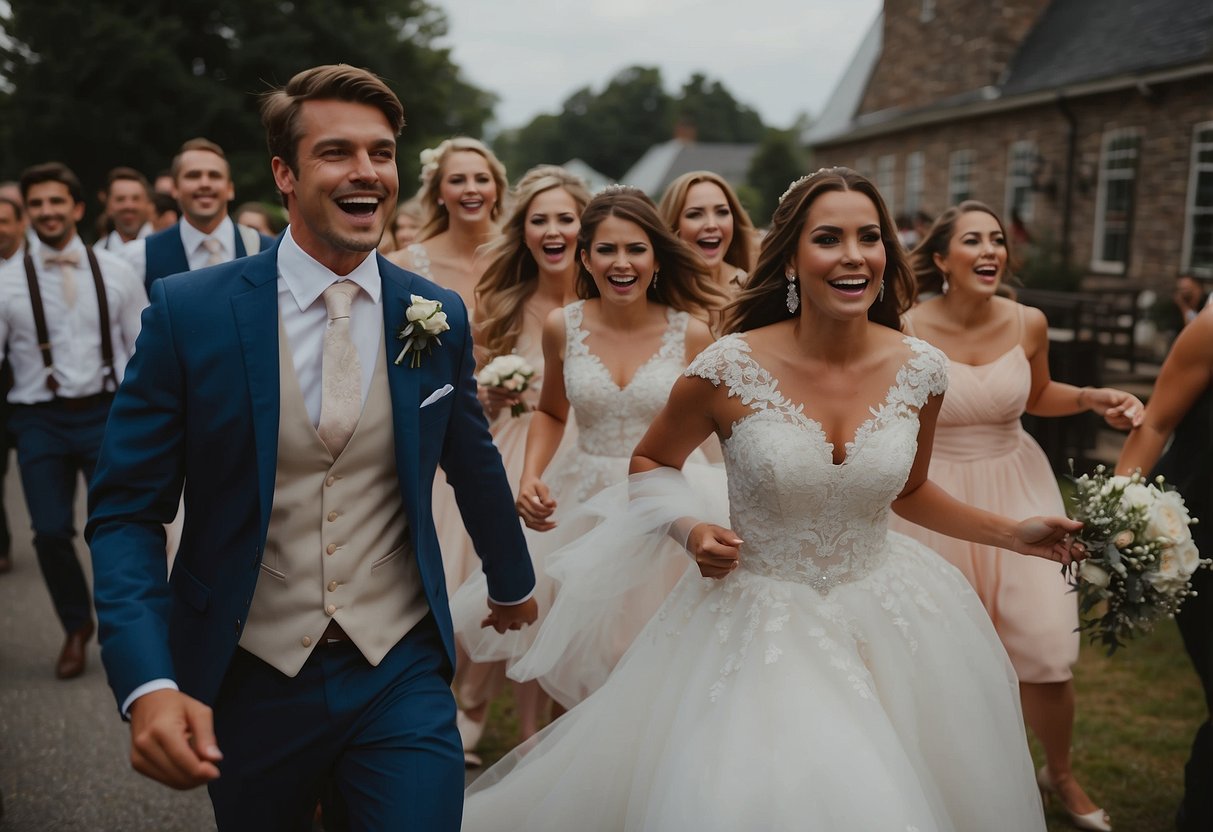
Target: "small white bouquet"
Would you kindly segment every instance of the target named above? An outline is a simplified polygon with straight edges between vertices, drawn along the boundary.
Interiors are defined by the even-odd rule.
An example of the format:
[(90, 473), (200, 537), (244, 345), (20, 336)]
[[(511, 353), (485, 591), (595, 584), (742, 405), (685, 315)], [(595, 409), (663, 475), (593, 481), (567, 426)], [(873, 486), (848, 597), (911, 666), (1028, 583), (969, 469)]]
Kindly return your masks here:
[(1110, 476), (1101, 464), (1093, 474), (1072, 478), (1075, 488), (1070, 516), (1085, 524), (1075, 538), (1089, 554), (1076, 568), (1063, 569), (1079, 598), (1080, 630), (1088, 633), (1090, 641), (1103, 643), (1110, 655), (1129, 638), (1151, 630), (1155, 621), (1164, 616), (1173, 617), (1187, 597), (1197, 594), (1191, 588), (1190, 579), (1195, 570), (1211, 563), (1201, 558), (1188, 527), (1198, 521), (1189, 515), (1182, 497), (1175, 490), (1167, 490), (1162, 476), (1150, 483), (1139, 472), (1129, 476)]
[[(528, 389), (529, 383), (535, 372), (526, 360), (517, 354), (507, 354), (494, 357), (477, 375), (477, 382), (484, 387), (500, 388), (511, 393), (521, 393)], [(519, 402), (511, 405), (511, 415), (516, 418), (527, 410), (525, 403)]]

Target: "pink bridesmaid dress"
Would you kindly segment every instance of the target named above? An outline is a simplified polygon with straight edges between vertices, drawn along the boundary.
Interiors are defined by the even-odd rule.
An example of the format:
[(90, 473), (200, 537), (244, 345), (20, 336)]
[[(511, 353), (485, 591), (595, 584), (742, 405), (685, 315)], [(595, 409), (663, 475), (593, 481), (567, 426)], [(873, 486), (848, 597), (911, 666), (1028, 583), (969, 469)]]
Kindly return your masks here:
[[(949, 384), (938, 419), (929, 473), (930, 479), (962, 502), (1015, 519), (1064, 513), (1064, 506), (1050, 463), (1039, 445), (1026, 433), (1020, 422), (1031, 389), (1030, 363), (1020, 342), (990, 363), (973, 366), (948, 359)], [(940, 535), (893, 515), (889, 527), (924, 543), (962, 571), (982, 601), (1022, 683), (1046, 683), (1071, 679), (1071, 665), (1078, 659), (1077, 604), (1055, 563)]]

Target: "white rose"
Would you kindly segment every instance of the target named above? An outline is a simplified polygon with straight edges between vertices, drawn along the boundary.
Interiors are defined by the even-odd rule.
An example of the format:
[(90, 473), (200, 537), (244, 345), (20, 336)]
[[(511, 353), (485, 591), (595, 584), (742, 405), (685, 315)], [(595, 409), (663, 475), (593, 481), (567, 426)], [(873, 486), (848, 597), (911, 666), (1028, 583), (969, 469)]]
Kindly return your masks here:
[(1165, 537), (1174, 544), (1180, 544), (1191, 540), (1191, 535), (1188, 528), (1186, 512), (1181, 501), (1178, 503), (1167, 494), (1160, 494), (1147, 514), (1146, 536), (1156, 539)]
[(1170, 547), (1162, 550), (1159, 554), (1156, 574), (1161, 578), (1169, 580), (1177, 580), (1181, 578), (1181, 567), (1180, 558), (1178, 553), (1176, 547)]
[(515, 354), (507, 354), (497, 357), (493, 362), (497, 367), (498, 374), (503, 378), (513, 375), (522, 370), (526, 362), (522, 357)]
[(427, 166), (436, 162), (437, 160), (435, 151), (429, 147), (420, 151), (419, 160), (423, 166)]
[(1127, 477), (1114, 478), (1127, 481), (1122, 497), (1122, 506), (1127, 509), (1135, 507), (1151, 507), (1154, 503), (1158, 492), (1140, 483), (1129, 482)]
[(492, 362), (477, 374), (476, 379), (479, 385), (486, 387), (494, 387), (499, 385), (500, 381), (493, 369)]
[(1114, 489), (1127, 487), (1131, 482), (1130, 477), (1117, 475), (1108, 478), (1104, 486), (1100, 489), (1100, 493), (1104, 496), (1109, 495)]
[(1106, 571), (1088, 560), (1082, 562), (1079, 568), (1079, 577), (1088, 583), (1101, 588), (1106, 588), (1110, 582), (1110, 576)]
[(1178, 563), (1180, 575), (1185, 579), (1191, 576), (1200, 564), (1200, 554), (1195, 544), (1190, 540), (1176, 546), (1172, 550)]
[(409, 321), (414, 322), (421, 321), (435, 314), (441, 308), (441, 304), (437, 301), (427, 299), (417, 295), (411, 295), (411, 303), (406, 312), (406, 317)]
[(437, 311), (417, 323), (423, 329), (425, 333), (431, 336), (436, 336), (449, 330), (446, 313), (441, 311)]
[(1128, 529), (1125, 529), (1118, 533), (1113, 540), (1113, 544), (1119, 549), (1123, 549), (1134, 543), (1134, 535), (1132, 531)]

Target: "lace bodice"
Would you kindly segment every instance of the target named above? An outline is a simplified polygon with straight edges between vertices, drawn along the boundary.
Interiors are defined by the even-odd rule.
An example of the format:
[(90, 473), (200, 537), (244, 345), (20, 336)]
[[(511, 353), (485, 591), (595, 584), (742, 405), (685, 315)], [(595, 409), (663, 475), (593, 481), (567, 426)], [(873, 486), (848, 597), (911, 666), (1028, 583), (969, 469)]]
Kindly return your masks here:
[(638, 368), (630, 382), (622, 389), (616, 384), (602, 361), (587, 348), (584, 342), (588, 332), (582, 328), (584, 300), (565, 306), (566, 342), (564, 361), (564, 378), (567, 397), (578, 421), (578, 450), (591, 455), (628, 458), (667, 399), (671, 388), (686, 366), (685, 337), (689, 317), (687, 313), (669, 309), (667, 316), (668, 323), (659, 350)]
[(833, 449), (820, 425), (780, 393), (777, 380), (751, 357), (749, 345), (739, 333), (722, 338), (695, 359), (685, 372), (721, 385), (753, 410), (733, 424), (730, 438), (724, 444), (732, 527), (743, 540), (740, 565), (748, 571), (811, 585), (824, 595), (835, 585), (860, 579), (884, 561), (890, 505), (905, 484), (917, 450), (918, 412), (930, 395), (944, 392), (947, 383), (946, 360), (941, 351), (914, 337), (904, 339), (912, 351), (882, 402), (847, 444), (843, 463), (833, 464)]

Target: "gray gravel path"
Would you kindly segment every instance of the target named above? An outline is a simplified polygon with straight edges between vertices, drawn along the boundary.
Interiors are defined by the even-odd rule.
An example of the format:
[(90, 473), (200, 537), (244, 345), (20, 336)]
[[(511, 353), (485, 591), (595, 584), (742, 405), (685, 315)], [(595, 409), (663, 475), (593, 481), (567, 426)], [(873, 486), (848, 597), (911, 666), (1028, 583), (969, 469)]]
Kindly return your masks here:
[[(14, 571), (0, 576), (0, 793), (4, 797), (0, 830), (16, 832), (205, 832), (216, 829), (205, 789), (179, 793), (142, 778), (130, 768), (128, 756), (129, 730), (119, 716), (103, 673), (95, 640), (91, 646), (88, 668), (82, 677), (67, 682), (55, 679), (53, 668), (63, 636), (37, 565), (14, 457), (5, 486), (5, 502), (13, 535)], [(76, 513), (83, 528), (84, 504), (82, 496)], [(77, 550), (87, 568), (87, 553), (81, 540)]]
[[(90, 648), (88, 668), (82, 677), (67, 682), (55, 679), (53, 667), (64, 637), (38, 569), (14, 455), (3, 493), (13, 539), (14, 570), (0, 578), (0, 832), (210, 832), (216, 828), (205, 788), (181, 793), (147, 780), (129, 767), (129, 728), (120, 718), (103, 673), (95, 638)], [(85, 512), (82, 486), (76, 514), (81, 531)], [(88, 571), (87, 549), (80, 539), (76, 548)], [(469, 783), (479, 771), (469, 772)]]

